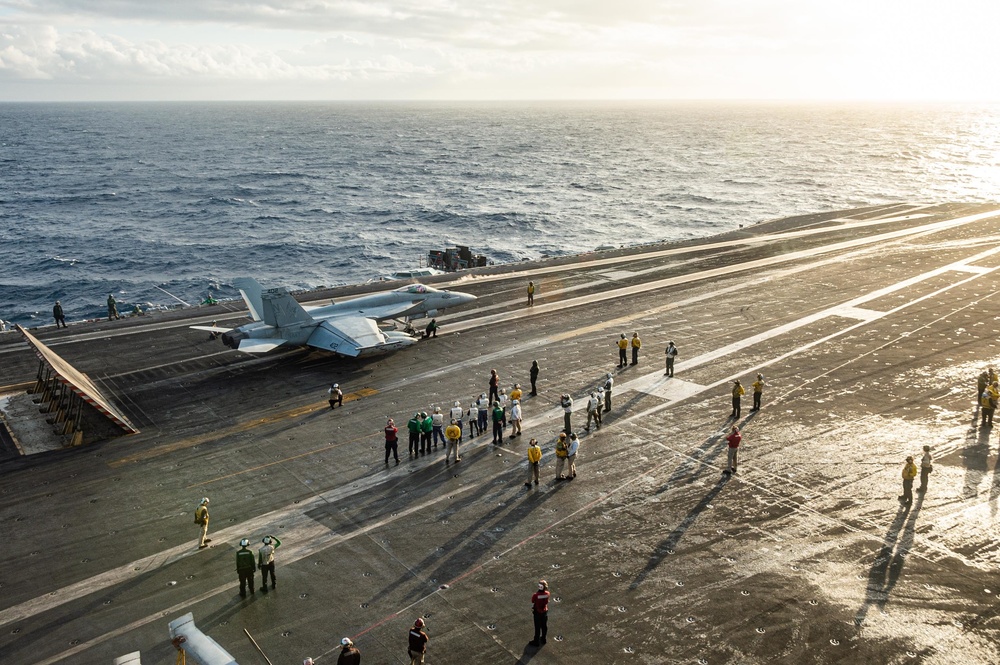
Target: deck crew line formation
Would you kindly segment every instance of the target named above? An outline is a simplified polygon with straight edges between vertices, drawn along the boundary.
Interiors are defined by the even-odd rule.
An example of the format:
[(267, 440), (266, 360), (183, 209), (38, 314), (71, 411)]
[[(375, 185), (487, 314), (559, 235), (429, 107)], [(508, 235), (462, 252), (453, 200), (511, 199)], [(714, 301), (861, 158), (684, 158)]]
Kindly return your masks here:
[[(265, 637), (260, 645), (309, 662), (469, 662), (471, 648), (487, 662), (587, 662), (599, 653), (607, 662), (735, 662), (736, 654), (782, 662), (816, 652), (817, 661), (892, 661), (893, 642), (872, 659), (874, 634), (921, 605), (963, 623), (944, 622), (941, 653), (961, 653), (970, 633), (984, 635), (961, 610), (940, 608), (950, 594), (981, 614), (995, 601), (974, 550), (947, 542), (955, 529), (915, 530), (912, 524), (949, 524), (951, 507), (988, 516), (991, 491), (971, 492), (991, 475), (976, 446), (989, 439), (1000, 387), (980, 342), (953, 346), (954, 328), (990, 336), (987, 279), (996, 264), (970, 230), (951, 245), (925, 236), (933, 251), (851, 284), (802, 280), (788, 297), (766, 282), (845, 261), (845, 254), (783, 266), (771, 255), (749, 254), (738, 279), (666, 293), (665, 280), (629, 282), (639, 270), (553, 276), (541, 269), (472, 287), (485, 305), (425, 329), (424, 339), (402, 354), (358, 362), (305, 351), (247, 359), (191, 334), (190, 354), (205, 358), (170, 381), (156, 360), (105, 381), (119, 396), (152, 379), (148, 392), (135, 391), (136, 409), (160, 406), (147, 395), (165, 388), (181, 400), (197, 381), (204, 402), (154, 410), (135, 446), (102, 446), (108, 475), (134, 481), (143, 472), (174, 486), (155, 500), (183, 502), (181, 526), (172, 503), (158, 520), (139, 519), (119, 540), (152, 539), (117, 559), (113, 576), (86, 565), (80, 585), (18, 593), (15, 606), (0, 610), (0, 627), (54, 625), (55, 609), (118, 603), (127, 579), (143, 590), (175, 578), (181, 584), (121, 629), (98, 626), (89, 642), (45, 650), (78, 656), (106, 640), (105, 652), (144, 621), (143, 646), (167, 613), (194, 610), (207, 634), (235, 645), (235, 623)], [(950, 435), (969, 423), (965, 388), (959, 401), (941, 390), (959, 371), (977, 376), (973, 431)], [(905, 412), (924, 400), (941, 409), (937, 420), (892, 433), (880, 421), (906, 425)], [(943, 376), (898, 368), (905, 355), (946, 359), (956, 372)], [(161, 433), (184, 421), (185, 408), (198, 425), (167, 439)], [(745, 297), (767, 289), (788, 308), (760, 311), (773, 301)], [(956, 576), (945, 563), (956, 549), (968, 553)], [(4, 638), (23, 657), (30, 642), (23, 634)], [(878, 253), (854, 244), (849, 251), (876, 266)], [(177, 535), (174, 545), (155, 542), (163, 527)], [(618, 301), (630, 287), (637, 297), (627, 311)], [(117, 508), (150, 512), (129, 496)], [(777, 268), (762, 274), (745, 266), (768, 261)], [(299, 343), (279, 334), (254, 339)], [(227, 334), (212, 324), (212, 340)], [(809, 626), (810, 635), (785, 634)]]

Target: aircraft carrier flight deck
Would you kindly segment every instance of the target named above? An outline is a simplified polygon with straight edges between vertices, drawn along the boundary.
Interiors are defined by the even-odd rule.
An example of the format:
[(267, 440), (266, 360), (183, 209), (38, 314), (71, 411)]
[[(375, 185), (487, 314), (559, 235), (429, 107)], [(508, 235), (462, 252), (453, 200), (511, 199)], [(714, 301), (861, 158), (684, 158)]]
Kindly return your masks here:
[[(347, 358), (308, 348), (281, 348), (260, 356), (232, 350), (191, 325), (237, 326), (248, 321), (242, 302), (26, 331), (106, 397), (107, 431), (90, 429), (78, 445), (24, 456), (8, 444), (0, 460), (0, 662), (6, 664), (105, 663), (138, 650), (144, 664), (176, 662), (167, 624), (186, 613), (242, 665), (265, 662), (246, 633), (274, 663), (335, 664), (343, 636), (353, 639), (367, 663), (407, 663), (407, 631), (418, 616), (427, 621), (427, 663), (490, 665), (565, 663), (1000, 663), (1000, 543), (998, 537), (1000, 431), (980, 425), (976, 378), (988, 366), (1000, 365), (1000, 206), (902, 204), (810, 215), (756, 224), (710, 238), (484, 268), (427, 279), (428, 285), (477, 295), (475, 302), (440, 313), (438, 336), (385, 355)], [(523, 435), (494, 446), (489, 433), (462, 442), (460, 463), (445, 463), (445, 446), (415, 458), (408, 454), (406, 423), (415, 412), (469, 405), (485, 391), (493, 368), (508, 393), (517, 382), (525, 392)], [(29, 403), (46, 361), (19, 331), (0, 335), (0, 398)], [(275, 589), (240, 598), (234, 555), (244, 537), (255, 553), (266, 533), (278, 536)], [(575, 480), (555, 480), (554, 440), (563, 426), (562, 394), (574, 398), (573, 429), (581, 438)], [(926, 444), (934, 457), (928, 488), (907, 507), (898, 500), (905, 457), (919, 459)], [(530, 599), (540, 578), (551, 588), (547, 643), (534, 647)], [(612, 406), (599, 429), (584, 430), (587, 398), (612, 373)], [(321, 305), (399, 286), (381, 283), (296, 295), (303, 304)], [(7, 411), (7, 427), (23, 449), (46, 419), (36, 404), (32, 418)], [(541, 483), (526, 489), (528, 439), (542, 442)], [(383, 427), (390, 416), (399, 428), (399, 464), (384, 464)], [(638, 364), (619, 368), (617, 342), (621, 334), (642, 339)], [(743, 430), (738, 474), (723, 474), (731, 425)], [(210, 498), (209, 548), (199, 549), (194, 514), (202, 497)], [(747, 389), (739, 419), (731, 419), (731, 388), (738, 378)], [(761, 410), (751, 412), (750, 385), (759, 372), (766, 378)], [(665, 376), (664, 348), (671, 339), (679, 348), (674, 377)], [(336, 381), (344, 392), (344, 405), (331, 410), (326, 391)], [(539, 362), (538, 396), (528, 396), (531, 361)], [(525, 304), (528, 280), (538, 285), (533, 306)]]

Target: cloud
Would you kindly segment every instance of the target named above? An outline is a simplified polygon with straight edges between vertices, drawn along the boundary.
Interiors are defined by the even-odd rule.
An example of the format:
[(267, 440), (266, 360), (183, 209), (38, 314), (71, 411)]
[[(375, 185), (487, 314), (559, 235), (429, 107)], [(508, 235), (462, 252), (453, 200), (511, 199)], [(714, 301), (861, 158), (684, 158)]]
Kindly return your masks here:
[[(146, 99), (151, 88), (165, 81), (180, 88), (219, 82), (218, 90), (242, 98), (453, 98), (651, 97), (808, 98), (951, 97), (982, 93), (982, 99), (1000, 96), (1000, 80), (990, 67), (1000, 53), (990, 31), (1000, 17), (1000, 11), (977, 0), (953, 0), (945, 6), (930, 0), (840, 0), (832, 4), (795, 0), (453, 0), (0, 0), (0, 79), (25, 83), (15, 95), (10, 85), (0, 87), (0, 97), (13, 99), (42, 89), (42, 82), (98, 84), (117, 87), (119, 95), (131, 81)], [(324, 81), (344, 83), (336, 86), (305, 85)]]
[(377, 57), (339, 58), (332, 62), (314, 49), (287, 50), (283, 53), (237, 44), (208, 45), (168, 44), (161, 41), (133, 42), (115, 35), (101, 35), (89, 30), (61, 33), (53, 26), (6, 26), (0, 33), (0, 78), (63, 81), (111, 81), (212, 79), (255, 81), (323, 81), (361, 79), (389, 79), (402, 74), (410, 75), (431, 73), (432, 68), (415, 64), (392, 54)]
[(424, 41), (472, 49), (581, 49), (590, 41), (587, 36), (605, 33), (618, 27), (639, 24), (659, 26), (667, 31), (695, 24), (712, 31), (716, 25), (729, 30), (741, 25), (753, 30), (772, 23), (768, 18), (793, 0), (758, 0), (750, 12), (738, 0), (633, 0), (619, 4), (604, 0), (289, 0), (172, 0), (166, 3), (143, 0), (0, 0), (0, 4), (15, 7), (21, 16), (54, 22), (54, 17), (194, 25), (214, 25), (230, 29), (243, 28), (368, 34), (382, 37)]

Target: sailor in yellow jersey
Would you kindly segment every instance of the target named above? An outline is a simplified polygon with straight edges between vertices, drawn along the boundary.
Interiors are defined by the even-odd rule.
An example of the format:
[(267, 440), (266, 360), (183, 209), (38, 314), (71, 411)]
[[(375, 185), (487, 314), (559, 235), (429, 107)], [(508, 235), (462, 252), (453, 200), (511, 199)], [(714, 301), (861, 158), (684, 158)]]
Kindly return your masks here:
[(908, 506), (912, 501), (912, 487), (914, 479), (917, 475), (917, 469), (912, 456), (907, 456), (902, 473), (903, 495), (899, 496), (899, 501)]
[(525, 483), (525, 487), (531, 487), (532, 482), (537, 486), (539, 483), (539, 468), (542, 451), (536, 440), (533, 437), (529, 442), (529, 446), (527, 452), (530, 473), (529, 477), (529, 481)]
[(637, 365), (638, 359), (639, 350), (641, 347), (641, 341), (638, 336), (637, 332), (634, 332), (631, 340), (632, 356), (632, 365)]
[(619, 368), (627, 366), (627, 351), (629, 343), (624, 333), (622, 333), (617, 343), (619, 350)]
[(444, 436), (447, 443), (446, 456), (446, 464), (448, 464), (453, 452), (455, 462), (461, 461), (459, 454), (459, 447), (462, 436), (462, 430), (457, 420), (452, 419), (450, 425), (444, 430)]
[(759, 373), (756, 376), (756, 380), (752, 383), (753, 393), (753, 406), (751, 411), (758, 411), (761, 407), (761, 400), (763, 388), (765, 384), (763, 374)]
[(527, 303), (529, 306), (533, 305), (533, 301), (535, 290), (535, 286), (533, 281), (529, 281), (527, 289)]
[(201, 501), (195, 513), (195, 523), (201, 527), (201, 535), (199, 543), (199, 549), (203, 549), (208, 547), (207, 543), (212, 542), (207, 536), (210, 516), (208, 508), (209, 500), (206, 496)]
[(734, 383), (732, 390), (732, 403), (733, 409), (731, 414), (731, 418), (739, 418), (741, 414), (741, 396), (745, 394), (745, 390), (738, 378)]

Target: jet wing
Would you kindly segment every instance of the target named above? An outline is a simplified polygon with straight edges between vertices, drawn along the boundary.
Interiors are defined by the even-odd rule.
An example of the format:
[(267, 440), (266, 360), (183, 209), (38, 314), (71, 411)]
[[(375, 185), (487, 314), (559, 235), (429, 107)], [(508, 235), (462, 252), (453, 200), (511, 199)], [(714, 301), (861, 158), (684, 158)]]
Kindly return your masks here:
[(423, 302), (422, 300), (406, 301), (368, 307), (358, 310), (358, 316), (369, 317), (376, 320), (394, 319), (408, 314)]
[(344, 316), (322, 322), (312, 333), (306, 343), (310, 346), (348, 356), (355, 357), (359, 355), (363, 349), (380, 345), (385, 342), (385, 338), (374, 320), (360, 316)]
[(288, 340), (273, 338), (268, 338), (264, 339), (244, 339), (240, 341), (238, 350), (249, 353), (266, 353), (284, 344)]

